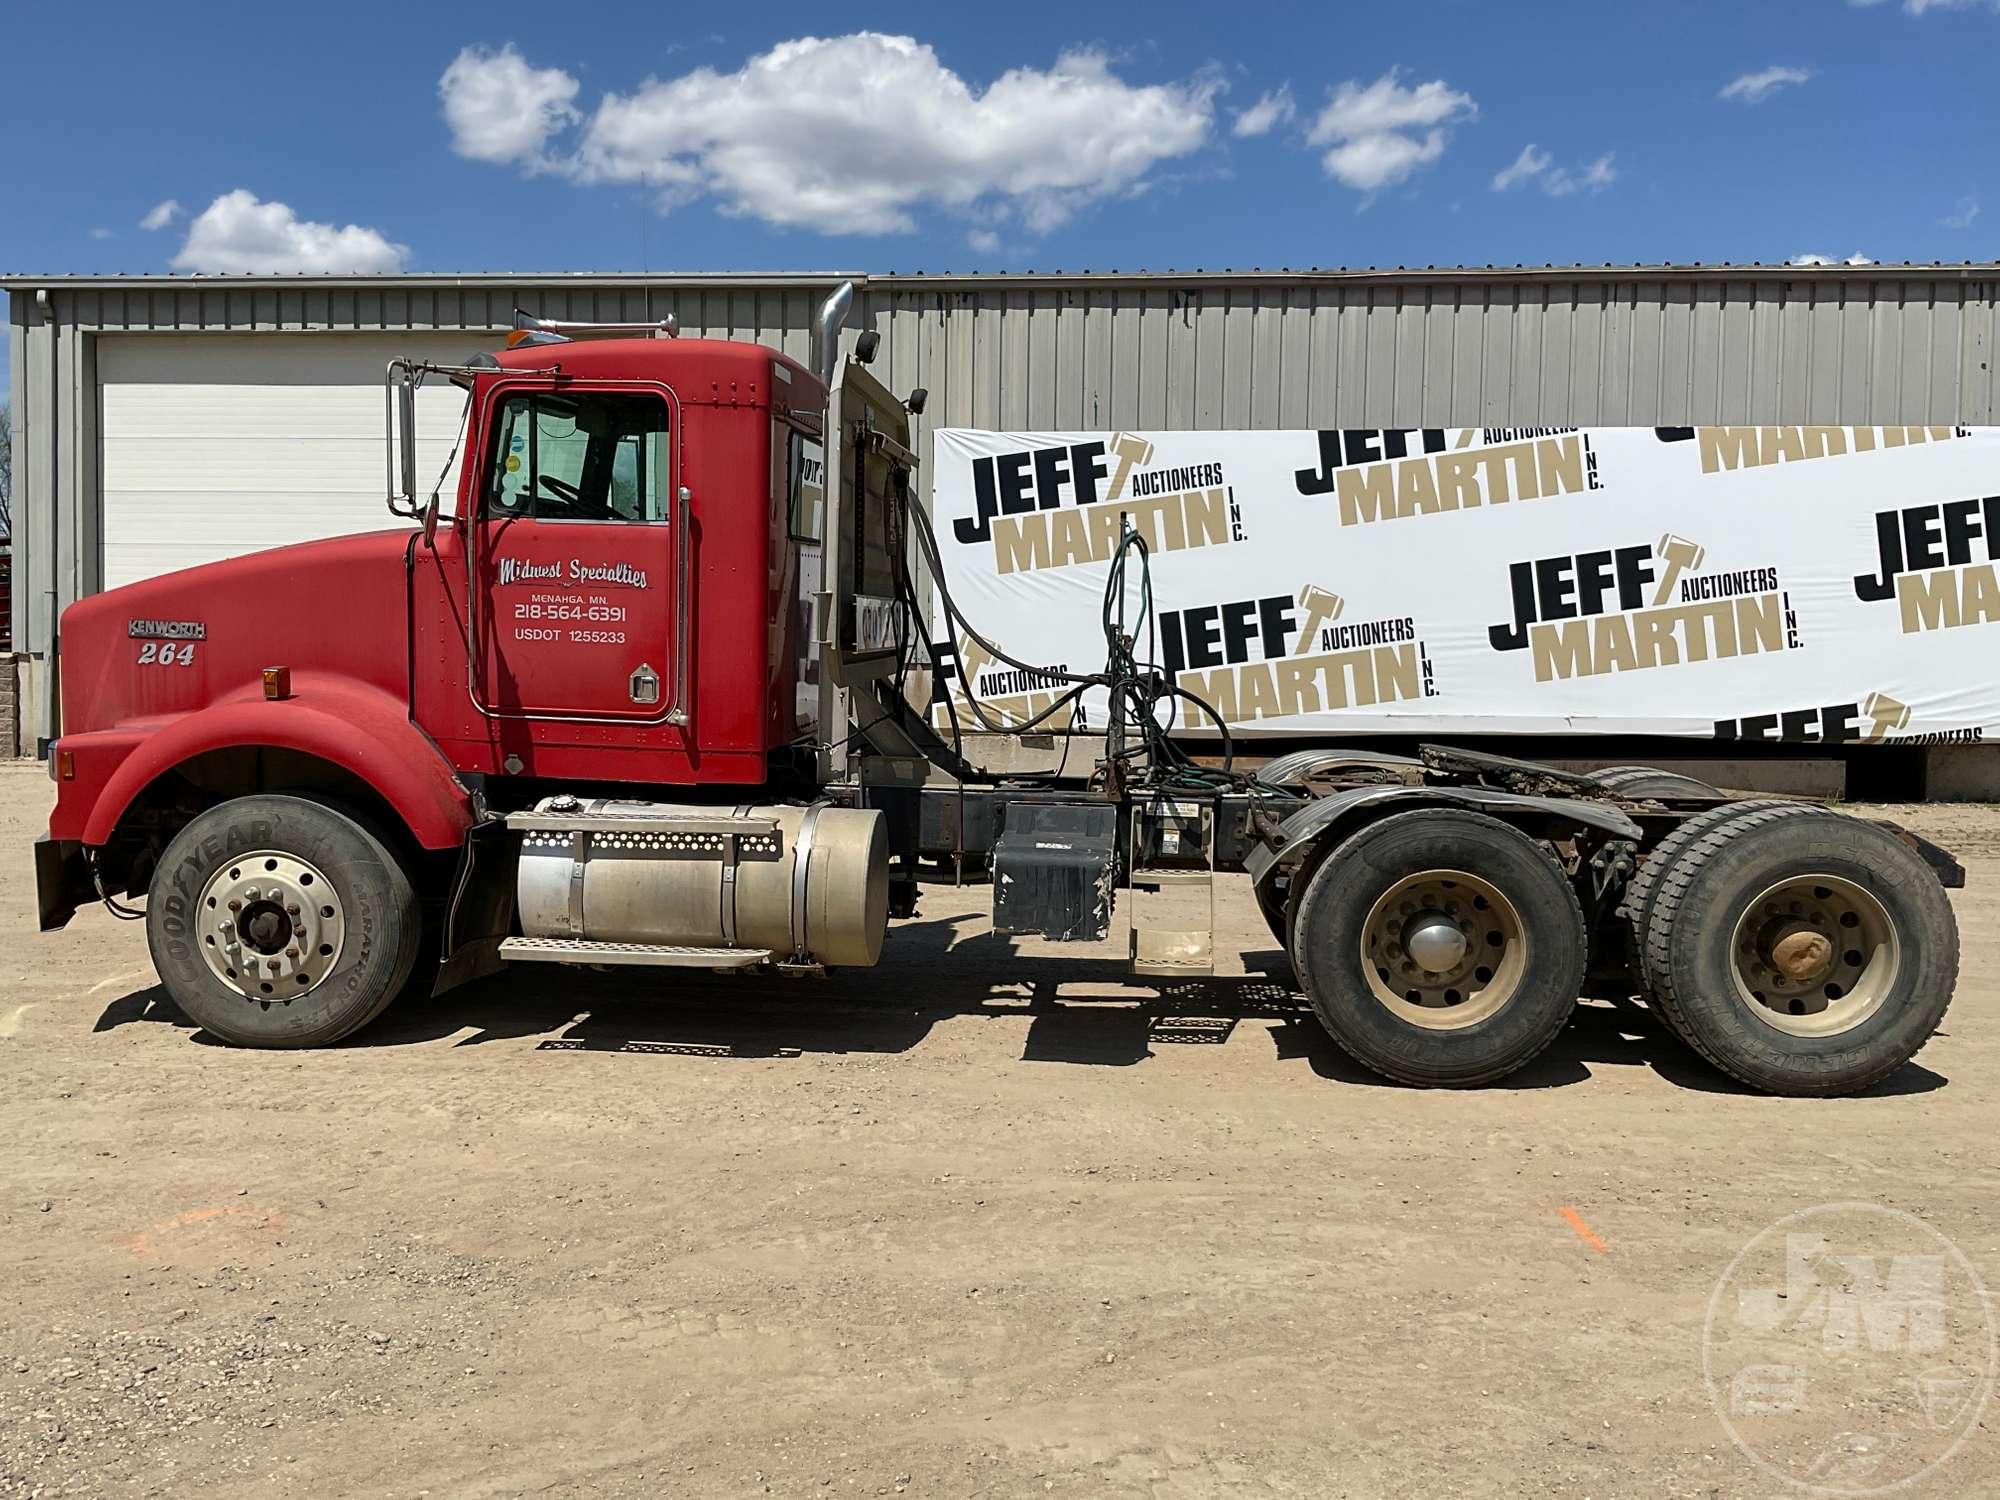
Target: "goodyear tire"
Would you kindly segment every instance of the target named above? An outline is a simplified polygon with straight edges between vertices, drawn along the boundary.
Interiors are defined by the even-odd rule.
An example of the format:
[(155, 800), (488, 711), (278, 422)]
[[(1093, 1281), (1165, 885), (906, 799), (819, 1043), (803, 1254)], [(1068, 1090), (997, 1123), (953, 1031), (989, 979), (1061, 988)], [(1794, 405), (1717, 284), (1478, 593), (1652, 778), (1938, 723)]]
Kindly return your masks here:
[(147, 921), (149, 947), (163, 985), (190, 1020), (223, 1041), (254, 1048), (297, 1048), (330, 1045), (372, 1021), (400, 990), (412, 968), (423, 926), (415, 891), (404, 868), (374, 835), (346, 813), (295, 796), (257, 795), (227, 801), (198, 815), (170, 843), (151, 882)]
[(1696, 778), (1647, 766), (1615, 766), (1590, 773), (1592, 779), (1609, 790), (1629, 798), (1686, 798), (1719, 799), (1725, 796), (1718, 788)]
[(1525, 1065), (1551, 1043), (1574, 1012), (1586, 961), (1586, 933), (1578, 901), (1562, 870), (1544, 848), (1500, 820), (1460, 809), (1423, 809), (1391, 816), (1354, 834), (1319, 865), (1298, 902), (1292, 925), (1293, 963), (1313, 1007), (1334, 1040), (1359, 1061), (1392, 1079), (1422, 1086), (1473, 1086), (1494, 1081)]
[(1686, 847), (1662, 877), (1653, 902), (1647, 937), (1647, 969), (1676, 1028), (1715, 1065), (1754, 1088), (1785, 1095), (1832, 1095), (1864, 1089), (1903, 1066), (1935, 1032), (1950, 1001), (1959, 961), (1956, 924), (1943, 888), (1922, 861), (1887, 830), (1819, 808), (1753, 810), (1707, 830)]

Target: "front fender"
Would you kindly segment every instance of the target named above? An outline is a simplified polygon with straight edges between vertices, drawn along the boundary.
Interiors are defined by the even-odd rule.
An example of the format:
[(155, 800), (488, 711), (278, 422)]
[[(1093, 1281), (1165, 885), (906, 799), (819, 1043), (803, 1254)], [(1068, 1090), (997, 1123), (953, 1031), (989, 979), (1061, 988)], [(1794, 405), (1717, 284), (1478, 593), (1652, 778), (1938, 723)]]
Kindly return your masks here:
[(1282, 844), (1277, 850), (1260, 843), (1245, 857), (1244, 866), (1259, 889), (1280, 866), (1296, 865), (1337, 823), (1357, 821), (1368, 811), (1402, 811), (1422, 807), (1464, 807), (1501, 816), (1528, 811), (1564, 819), (1626, 839), (1641, 839), (1642, 828), (1623, 812), (1606, 803), (1522, 794), (1475, 786), (1390, 786), (1361, 787), (1312, 801), (1296, 810), (1278, 826)]
[(298, 674), (292, 696), (278, 701), (244, 694), (222, 699), (141, 737), (106, 782), (81, 829), (85, 845), (105, 845), (134, 800), (155, 780), (196, 756), (221, 749), (266, 748), (297, 751), (336, 765), (362, 779), (393, 807), (419, 845), (427, 849), (456, 849), (476, 817), (470, 796), (436, 746), (409, 719), (402, 701), (380, 689), (348, 679), (318, 674)]

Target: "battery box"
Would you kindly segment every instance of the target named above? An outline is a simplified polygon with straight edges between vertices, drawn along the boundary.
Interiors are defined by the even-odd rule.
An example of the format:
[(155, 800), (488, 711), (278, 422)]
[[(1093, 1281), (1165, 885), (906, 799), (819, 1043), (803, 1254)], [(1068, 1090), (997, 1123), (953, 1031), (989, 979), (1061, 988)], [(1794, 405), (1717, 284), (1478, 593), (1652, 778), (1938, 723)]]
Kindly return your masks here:
[(1118, 808), (1110, 803), (1069, 804), (1013, 802), (1006, 805), (1005, 828), (993, 845), (993, 929), (1000, 934), (1038, 934), (1055, 941), (1099, 941), (1109, 933), (1117, 858)]

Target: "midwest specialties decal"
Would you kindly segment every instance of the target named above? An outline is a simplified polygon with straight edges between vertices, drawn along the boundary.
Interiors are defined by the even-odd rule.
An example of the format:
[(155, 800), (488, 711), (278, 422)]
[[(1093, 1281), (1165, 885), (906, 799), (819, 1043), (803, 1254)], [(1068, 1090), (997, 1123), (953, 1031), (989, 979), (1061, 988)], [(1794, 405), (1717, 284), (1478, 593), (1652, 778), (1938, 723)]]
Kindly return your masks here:
[(624, 562), (602, 564), (588, 563), (576, 558), (545, 563), (511, 557), (498, 559), (497, 581), (502, 586), (520, 583), (602, 584), (617, 585), (645, 589), (650, 586), (646, 571)]

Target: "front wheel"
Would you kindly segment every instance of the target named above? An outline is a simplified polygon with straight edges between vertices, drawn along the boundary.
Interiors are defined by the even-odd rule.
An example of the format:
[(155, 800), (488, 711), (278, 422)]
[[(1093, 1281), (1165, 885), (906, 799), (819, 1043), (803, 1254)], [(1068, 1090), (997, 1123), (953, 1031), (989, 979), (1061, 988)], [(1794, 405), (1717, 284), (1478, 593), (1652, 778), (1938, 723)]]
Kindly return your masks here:
[(1472, 1086), (1497, 1080), (1523, 1066), (1551, 1043), (1574, 1011), (1586, 963), (1586, 932), (1578, 901), (1562, 870), (1544, 848), (1497, 818), (1459, 809), (1420, 809), (1387, 818), (1352, 836), (1319, 865), (1298, 904), (1292, 925), (1293, 963), (1318, 1016), (1339, 1045), (1367, 1066), (1401, 1082), (1431, 1086)]
[(166, 989), (188, 1018), (223, 1041), (252, 1048), (297, 1048), (329, 1045), (370, 1022), (389, 1003), (410, 975), (422, 930), (415, 890), (402, 866), (372, 833), (342, 812), (295, 796), (255, 795), (225, 802), (198, 815), (171, 841), (151, 881), (146, 929), (154, 964)]

